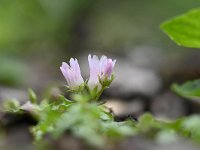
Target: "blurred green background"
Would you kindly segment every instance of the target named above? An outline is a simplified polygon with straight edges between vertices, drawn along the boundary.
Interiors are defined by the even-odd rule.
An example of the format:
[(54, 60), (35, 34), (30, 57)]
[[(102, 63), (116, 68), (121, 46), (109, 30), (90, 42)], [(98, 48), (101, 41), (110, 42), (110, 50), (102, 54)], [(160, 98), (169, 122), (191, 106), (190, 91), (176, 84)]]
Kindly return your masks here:
[(83, 54), (88, 52), (94, 54), (105, 54), (122, 56), (126, 53), (134, 51), (135, 47), (147, 46), (157, 48), (165, 54), (165, 57), (176, 59), (177, 55), (194, 52), (188, 51), (184, 48), (179, 47), (174, 43), (161, 31), (159, 27), (162, 22), (175, 16), (185, 12), (200, 5), (200, 0), (155, 0), (151, 1), (147, 0), (78, 0), (18, 0), (12, 1), (4, 0), (0, 0), (0, 86), (31, 87), (41, 89), (52, 82), (60, 81), (61, 75), (59, 72), (59, 66), (63, 60), (67, 61), (70, 56), (79, 57)]

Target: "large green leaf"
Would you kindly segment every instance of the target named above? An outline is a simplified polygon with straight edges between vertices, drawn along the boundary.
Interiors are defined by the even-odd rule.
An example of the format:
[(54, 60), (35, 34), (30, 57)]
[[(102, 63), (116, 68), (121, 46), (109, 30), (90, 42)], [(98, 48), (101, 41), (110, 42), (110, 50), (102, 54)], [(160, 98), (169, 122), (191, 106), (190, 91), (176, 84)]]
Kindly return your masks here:
[(186, 98), (192, 99), (197, 100), (195, 99), (200, 99), (200, 78), (199, 80), (189, 81), (181, 85), (175, 84), (173, 84), (172, 89), (178, 94)]
[(162, 24), (161, 27), (168, 36), (179, 45), (181, 45), (187, 47), (196, 48), (200, 48), (200, 8), (196, 8), (198, 9), (194, 9), (182, 15), (176, 17)]

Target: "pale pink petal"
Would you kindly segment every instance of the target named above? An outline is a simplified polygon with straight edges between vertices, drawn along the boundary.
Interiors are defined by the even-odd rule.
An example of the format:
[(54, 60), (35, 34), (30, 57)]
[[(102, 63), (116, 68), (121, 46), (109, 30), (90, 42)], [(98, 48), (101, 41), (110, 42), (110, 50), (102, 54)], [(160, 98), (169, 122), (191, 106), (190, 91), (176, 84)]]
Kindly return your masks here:
[(100, 68), (100, 63), (99, 58), (95, 55), (94, 54), (92, 58), (90, 54), (88, 57), (89, 66), (90, 70), (90, 76), (88, 81), (88, 85), (91, 90), (95, 88), (97, 85), (99, 88), (100, 84), (99, 82)]
[(67, 64), (68, 63), (63, 62), (61, 67), (64, 69), (69, 68), (71, 67)]
[(103, 75), (104, 75), (109, 78), (111, 76), (113, 68), (113, 64), (112, 59), (108, 59), (107, 63), (105, 67), (105, 69)]
[(103, 55), (100, 60), (101, 69), (104, 65), (105, 65), (107, 61), (107, 57)]

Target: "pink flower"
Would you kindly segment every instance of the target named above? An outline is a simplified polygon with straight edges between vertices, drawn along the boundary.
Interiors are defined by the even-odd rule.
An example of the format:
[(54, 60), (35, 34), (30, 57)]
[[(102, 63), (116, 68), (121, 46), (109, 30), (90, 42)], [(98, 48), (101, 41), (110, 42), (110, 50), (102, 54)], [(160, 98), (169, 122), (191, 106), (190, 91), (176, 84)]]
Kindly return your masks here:
[(112, 60), (111, 58), (107, 58), (106, 56), (102, 56), (100, 60), (100, 66), (101, 74), (100, 75), (101, 79), (105, 79), (106, 78), (110, 79), (113, 71), (114, 65), (115, 67), (116, 60)]
[(99, 78), (102, 81), (106, 80), (110, 80), (112, 75), (113, 70), (116, 60), (113, 61), (111, 58), (107, 58), (106, 56), (102, 56), (100, 59), (95, 55), (94, 54), (92, 58), (90, 54), (88, 57), (89, 66), (90, 70), (90, 76), (88, 82), (88, 86), (92, 91), (96, 86), (98, 87), (98, 91), (100, 90), (102, 86), (100, 82), (99, 83)]
[(60, 66), (61, 71), (67, 82), (70, 89), (73, 90), (78, 90), (80, 86), (84, 84), (84, 81), (81, 75), (81, 73), (79, 65), (77, 59), (75, 59), (71, 58), (69, 62), (70, 65), (66, 64), (68, 63), (63, 62), (61, 68)]

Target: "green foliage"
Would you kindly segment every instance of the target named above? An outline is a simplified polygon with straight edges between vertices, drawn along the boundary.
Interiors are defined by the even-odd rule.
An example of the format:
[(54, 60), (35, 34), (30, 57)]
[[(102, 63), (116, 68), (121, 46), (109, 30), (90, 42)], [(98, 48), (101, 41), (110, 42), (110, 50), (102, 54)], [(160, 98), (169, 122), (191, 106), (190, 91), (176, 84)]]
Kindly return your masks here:
[(172, 85), (172, 87), (173, 91), (174, 91), (181, 96), (186, 97), (184, 98), (195, 99), (200, 99), (200, 80), (196, 80), (192, 81), (189, 81), (181, 85), (175, 84)]
[(200, 48), (200, 8), (196, 8), (198, 9), (194, 9), (184, 14), (167, 21), (161, 25), (161, 27), (168, 36), (179, 45), (181, 45), (187, 47), (196, 48)]
[[(200, 48), (200, 8), (196, 9), (194, 9), (185, 14), (184, 14), (162, 24), (162, 29), (168, 34), (170, 38), (176, 42), (177, 44), (188, 47), (196, 48)], [(200, 115), (191, 115), (193, 116), (186, 117), (178, 120), (173, 123), (168, 124), (166, 128), (173, 130), (173, 134), (175, 133), (181, 136), (189, 138), (195, 141), (200, 142), (200, 131), (199, 127), (200, 121)], [(199, 100), (200, 98), (200, 79), (192, 81), (186, 81), (188, 82), (181, 84), (183, 85), (173, 84), (172, 86), (172, 90), (181, 96), (190, 99), (195, 100)]]
[(199, 127), (200, 121), (200, 116), (198, 115), (193, 115), (184, 120), (182, 124), (183, 128), (186, 132), (188, 132), (189, 137), (198, 142), (200, 142), (200, 131)]
[(41, 143), (45, 135), (50, 135), (53, 139), (58, 139), (65, 134), (67, 134), (83, 140), (89, 144), (95, 146), (100, 147), (111, 142), (124, 138), (135, 135), (140, 134), (144, 135), (149, 138), (154, 139), (159, 143), (169, 143), (175, 141), (181, 137), (190, 139), (196, 141), (200, 141), (200, 131), (199, 127), (200, 121), (200, 115), (195, 115), (178, 119), (174, 121), (163, 121), (157, 120), (154, 116), (149, 113), (144, 114), (136, 121), (132, 120), (128, 120), (123, 122), (115, 122), (112, 115), (104, 106), (97, 103), (87, 103), (89, 102), (84, 100), (80, 101), (72, 101), (67, 99), (61, 95), (57, 101), (49, 101), (46, 99), (42, 100), (39, 104), (34, 104), (29, 101), (21, 107), (17, 101), (8, 102), (5, 106), (7, 108), (6, 111), (14, 113), (18, 113), (22, 114), (25, 113), (29, 113), (37, 119), (38, 123), (32, 127), (31, 126), (31, 131), (35, 138), (35, 143)]
[(155, 121), (152, 115), (150, 114), (145, 114), (139, 118), (139, 122), (138, 127), (139, 128), (143, 130), (145, 129), (145, 130), (152, 126), (154, 126), (152, 125), (156, 122)]
[(111, 114), (102, 106), (95, 103), (89, 103), (86, 101), (80, 101), (76, 102), (68, 100), (63, 96), (60, 96), (59, 100), (49, 105), (47, 104), (43, 108), (39, 114), (39, 121), (37, 125), (32, 128), (32, 132), (35, 136), (35, 140), (41, 140), (44, 134), (51, 134), (54, 138), (58, 138), (67, 132), (73, 135), (78, 138), (84, 139), (86, 141), (90, 144), (98, 146), (102, 146), (106, 141), (107, 138), (111, 138), (116, 139), (121, 138), (125, 136), (132, 135), (135, 133), (131, 126), (127, 124), (120, 124), (113, 122), (113, 118)]
[(37, 120), (37, 124), (31, 127), (31, 131), (35, 138), (36, 143), (40, 143), (45, 135), (49, 135), (53, 138), (57, 139), (65, 134), (69, 134), (75, 137), (83, 140), (89, 144), (100, 147), (110, 141), (114, 141), (122, 138), (136, 134), (137, 130), (133, 127), (135, 123), (131, 121), (121, 122), (123, 123), (114, 122), (112, 114), (102, 105), (96, 102), (89, 102), (90, 96), (88, 97), (83, 94), (73, 94), (72, 98), (77, 101), (70, 100), (61, 95), (60, 95), (58, 99), (54, 100), (43, 99), (39, 104), (38, 100), (36, 104), (36, 95), (30, 88), (29, 91), (30, 101), (20, 106), (19, 102), (15, 100), (11, 101), (7, 101), (4, 105), (6, 112), (17, 114), (28, 114), (34, 117), (35, 120)]
[[(171, 39), (175, 41), (178, 45), (195, 48), (200, 48), (200, 8), (196, 9), (194, 9), (185, 14), (184, 14), (162, 24), (162, 29), (168, 34)], [(199, 127), (200, 121), (200, 116), (198, 115), (194, 115), (180, 119), (176, 121), (172, 124), (168, 124), (168, 129), (169, 129), (173, 130), (173, 134), (175, 133), (181, 136), (189, 138), (195, 141), (200, 142), (200, 131)], [(200, 98), (200, 79), (192, 81), (186, 81), (188, 82), (181, 84), (183, 85), (173, 84), (172, 86), (172, 90), (182, 97), (194, 100), (199, 100)]]

